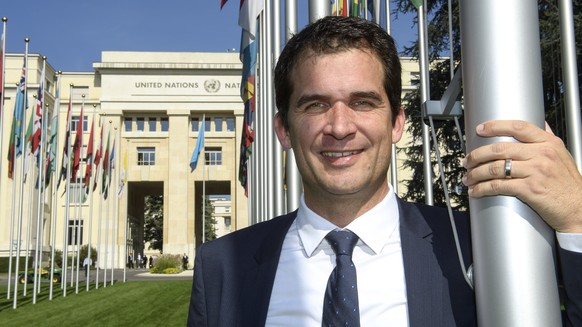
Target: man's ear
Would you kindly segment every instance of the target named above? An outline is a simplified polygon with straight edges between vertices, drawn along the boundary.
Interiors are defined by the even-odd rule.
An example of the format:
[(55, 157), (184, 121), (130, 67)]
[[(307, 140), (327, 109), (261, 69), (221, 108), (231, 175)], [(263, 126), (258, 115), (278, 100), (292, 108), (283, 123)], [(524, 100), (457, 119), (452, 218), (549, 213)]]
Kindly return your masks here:
[(274, 117), (274, 124), (275, 132), (280, 143), (284, 150), (291, 149), (292, 147), (289, 135), (289, 131), (288, 129), (283, 122), (280, 114), (278, 111)]
[(393, 125), (392, 128), (392, 143), (394, 144), (400, 141), (404, 131), (405, 118), (405, 114), (402, 108), (402, 106), (399, 110)]

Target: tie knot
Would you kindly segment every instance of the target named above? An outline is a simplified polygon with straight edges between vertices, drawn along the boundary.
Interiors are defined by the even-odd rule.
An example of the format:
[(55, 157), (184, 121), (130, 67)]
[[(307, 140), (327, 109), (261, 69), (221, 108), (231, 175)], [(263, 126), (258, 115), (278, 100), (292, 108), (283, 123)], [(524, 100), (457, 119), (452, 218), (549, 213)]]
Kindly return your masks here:
[(354, 248), (358, 240), (358, 236), (352, 232), (348, 230), (333, 230), (326, 235), (325, 238), (328, 241), (336, 255), (337, 256), (342, 255), (346, 255), (351, 256)]

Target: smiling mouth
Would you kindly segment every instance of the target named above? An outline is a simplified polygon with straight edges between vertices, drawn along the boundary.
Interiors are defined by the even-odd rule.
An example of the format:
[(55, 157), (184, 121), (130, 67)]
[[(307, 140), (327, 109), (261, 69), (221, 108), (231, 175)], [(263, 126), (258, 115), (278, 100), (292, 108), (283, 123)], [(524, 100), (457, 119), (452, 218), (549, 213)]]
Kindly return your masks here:
[(322, 156), (326, 157), (337, 158), (345, 157), (361, 153), (363, 151), (359, 150), (356, 150), (358, 151), (351, 151), (337, 152), (333, 152), (327, 151), (321, 152)]

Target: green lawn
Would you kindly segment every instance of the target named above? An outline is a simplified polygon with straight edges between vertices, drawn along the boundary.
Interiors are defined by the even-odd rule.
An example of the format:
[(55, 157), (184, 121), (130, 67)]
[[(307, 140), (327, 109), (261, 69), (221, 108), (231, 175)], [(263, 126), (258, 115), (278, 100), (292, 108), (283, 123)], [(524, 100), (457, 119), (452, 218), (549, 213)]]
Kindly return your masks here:
[(62, 291), (59, 284), (55, 286), (55, 295), (52, 301), (48, 301), (48, 284), (43, 284), (43, 290), (37, 297), (37, 303), (33, 305), (31, 292), (25, 297), (19, 295), (18, 300), (18, 306), (16, 310), (12, 309), (12, 300), (6, 300), (6, 286), (0, 287), (0, 327), (15, 326), (141, 326), (185, 326), (186, 322), (192, 281), (188, 280), (164, 280), (162, 281), (153, 281), (118, 283), (104, 288), (85, 290), (85, 284), (80, 284), (79, 294), (75, 294), (75, 288), (69, 288), (66, 297), (62, 298)]

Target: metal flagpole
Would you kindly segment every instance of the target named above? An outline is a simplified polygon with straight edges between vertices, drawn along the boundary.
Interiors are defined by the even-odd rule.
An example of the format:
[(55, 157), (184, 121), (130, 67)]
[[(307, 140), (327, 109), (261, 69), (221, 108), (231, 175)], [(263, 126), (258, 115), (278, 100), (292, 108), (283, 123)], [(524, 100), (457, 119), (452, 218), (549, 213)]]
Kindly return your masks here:
[[(102, 256), (101, 241), (102, 222), (102, 218), (103, 212), (102, 214), (103, 193), (99, 198), (99, 211), (98, 209), (99, 214), (97, 230), (98, 230), (97, 243), (97, 260), (96, 265), (95, 288), (98, 289), (99, 287), (99, 274)], [(101, 129), (100, 133), (99, 152), (100, 160), (99, 164), (96, 168), (96, 179), (98, 175), (99, 167), (103, 168), (103, 145), (102, 147), (103, 141), (103, 129), (104, 127), (102, 123), (102, 117), (100, 114), (100, 125)], [(98, 180), (96, 180), (95, 183), (98, 184)], [(96, 187), (96, 185), (93, 186)]]
[[(86, 269), (86, 291), (89, 291), (90, 283), (90, 271), (92, 263), (91, 256), (92, 232), (93, 210), (93, 194), (92, 187), (93, 177), (92, 168), (90, 167), (88, 168), (91, 169), (91, 173), (89, 176), (85, 176), (85, 178), (89, 178), (87, 185), (87, 195), (90, 199), (89, 210), (89, 215), (88, 238), (88, 249), (87, 256), (88, 260), (87, 262), (88, 266)], [(93, 104), (93, 113), (91, 125), (90, 138), (93, 137), (89, 142), (92, 142), (93, 146), (95, 143), (95, 138), (94, 134), (95, 132), (94, 127), (96, 107), (96, 104)], [(94, 159), (95, 161), (93, 148), (92, 150), (91, 157), (92, 158), (91, 162), (85, 162), (89, 165), (93, 165)], [(90, 153), (86, 153), (86, 157), (88, 157)]]
[[(115, 187), (115, 192), (110, 192), (109, 195), (113, 194), (114, 196), (110, 201), (114, 201), (113, 206), (113, 210), (112, 233), (112, 237), (111, 252), (112, 250), (111, 261), (110, 285), (113, 285), (114, 281), (115, 255), (116, 250), (118, 250), (117, 244), (118, 240), (118, 232), (119, 214), (117, 208), (117, 197), (114, 197), (117, 193), (117, 183), (113, 183)], [(117, 127), (114, 127), (115, 135), (114, 146), (119, 143), (115, 141), (118, 139), (117, 131)], [(109, 176), (111, 180), (117, 181), (119, 176)], [(114, 161), (111, 162), (117, 161), (119, 155), (114, 157)], [(117, 173), (119, 169), (115, 169), (115, 173)], [(110, 167), (110, 171), (115, 167)], [(114, 151), (112, 154), (115, 155)], [(120, 150), (122, 148), (119, 146)], [(122, 151), (117, 151), (120, 153)], [(119, 165), (114, 165), (117, 167)], [(115, 147), (112, 149), (115, 150)]]
[[(292, 149), (286, 150), (285, 165), (286, 169), (287, 199), (287, 211), (289, 212), (295, 210), (299, 207), (299, 203), (302, 191), (302, 184), (301, 177), (296, 165), (294, 153)], [(297, 0), (286, 0), (286, 42), (297, 32)]]
[[(108, 199), (106, 199), (106, 215), (105, 220), (106, 224), (105, 229), (105, 248), (104, 267), (103, 271), (104, 275), (103, 282), (103, 287), (107, 287), (107, 272), (108, 250), (109, 242), (108, 244), (109, 230), (109, 199)], [(110, 193), (108, 181), (104, 181), (106, 190), (107, 196), (109, 198), (109, 193)], [(107, 178), (109, 178), (111, 171), (110, 163), (109, 165), (108, 163), (107, 168), (108, 173)], [(109, 122), (109, 127), (108, 131), (111, 132), (111, 119)], [(109, 144), (106, 145), (109, 146)], [(109, 158), (106, 159), (109, 160)]]
[[(28, 79), (27, 81), (28, 63), (28, 47), (30, 39), (25, 37), (25, 65), (26, 69), (24, 72), (25, 79), (24, 88), (24, 95), (22, 113), (22, 118), (20, 132), (20, 142), (18, 145), (21, 149), (21, 161), (20, 180), (22, 184), (24, 169), (24, 155), (23, 151), (24, 133), (24, 126), (22, 126), (26, 116), (25, 112), (27, 101), (28, 94), (27, 93), (27, 87)], [(16, 259), (15, 273), (14, 282), (14, 287), (13, 308), (16, 309), (17, 305), (18, 279), (19, 264), (20, 252), (20, 248), (22, 229), (23, 194), (23, 187), (21, 183), (20, 190), (20, 197), (18, 215), (17, 234), (18, 240), (17, 244)]]
[[(38, 253), (42, 251), (40, 240), (41, 242), (42, 220), (44, 211), (41, 205), (43, 196), (43, 173), (42, 164), (43, 160), (41, 160), (44, 147), (44, 135), (45, 113), (46, 111), (44, 107), (44, 85), (46, 62), (46, 55), (43, 58), (43, 65), (39, 87), (42, 93), (39, 93), (37, 100), (37, 110), (41, 110), (40, 114), (41, 118), (40, 134), (40, 142), (38, 150), (38, 160), (36, 165), (38, 172), (37, 210), (36, 231), (35, 249), (34, 268), (33, 298), (32, 303), (36, 303), (37, 288), (40, 293), (40, 272), (39, 270), (42, 259), (42, 255)], [(33, 146), (34, 134), (34, 127), (31, 142), (31, 147)], [(33, 160), (35, 160), (34, 153), (33, 154)], [(32, 212), (32, 204), (30, 207)], [(33, 181), (31, 179), (31, 186)], [(32, 114), (35, 115), (34, 111)]]
[[(26, 237), (25, 262), (24, 272), (24, 276), (28, 276), (28, 272), (30, 252), (31, 233), (32, 217), (32, 204), (26, 207), (27, 213)], [(33, 188), (32, 183), (27, 183), (26, 182), (26, 177), (27, 177), (30, 164), (25, 162), (24, 168), (25, 172), (25, 179), (21, 185), (22, 189), (27, 184), (28, 184), (28, 196), (27, 198), (30, 203), (32, 202), (33, 194)], [(27, 295), (28, 282), (28, 278), (24, 278), (23, 291), (22, 295), (25, 296)], [(24, 144), (23, 155), (27, 151), (28, 143), (27, 140)], [(27, 152), (25, 161), (30, 161), (29, 155)], [(33, 274), (34, 278), (35, 279), (37, 275)], [(25, 119), (26, 115), (23, 116)]]
[[(45, 171), (44, 168), (46, 164), (46, 146), (40, 153), (41, 158), (39, 168), (42, 172), (42, 178), (39, 178), (39, 184), (41, 188), (41, 201), (40, 208), (42, 208), (42, 212), (40, 228), (40, 246), (41, 250), (40, 255), (40, 262), (42, 265), (42, 259), (45, 237), (45, 220), (44, 216), (45, 198), (46, 189), (45, 180), (46, 176), (44, 175)], [(46, 145), (47, 122), (47, 117), (48, 113), (49, 105), (45, 103), (44, 105), (45, 109), (41, 127), (41, 134), (41, 142)], [(41, 289), (40, 274), (39, 272), (38, 292), (40, 295)], [(44, 94), (43, 97), (44, 100)]]
[[(424, 103), (430, 99), (430, 83), (429, 70), (427, 25), (426, 20), (427, 14), (426, 9), (427, 7), (426, 0), (424, 0), (422, 5), (417, 9), (418, 17), (418, 31), (419, 53), (420, 75), (421, 103)], [(426, 124), (422, 123), (423, 150), (424, 164), (423, 162), (424, 172), (425, 203), (431, 206), (434, 202), (432, 184), (432, 166), (430, 148), (430, 139), (429, 128)]]
[[(204, 146), (202, 146), (202, 149), (199, 149), (204, 153), (202, 157), (203, 182), (202, 206), (202, 228), (201, 243), (205, 243), (206, 239), (205, 235), (206, 231), (205, 227), (206, 215), (205, 208), (206, 200), (206, 196), (205, 192), (206, 192), (205, 186), (206, 178), (206, 170), (205, 155)], [(206, 131), (206, 123), (205, 114), (203, 114), (203, 124), (204, 134)]]
[[(4, 107), (5, 90), (4, 86), (5, 72), (5, 43), (7, 19), (6, 17), (2, 17), (3, 25), (3, 31), (0, 37), (0, 65), (1, 69), (0, 74), (0, 136), (4, 135), (4, 111), (6, 111)], [(3, 160), (0, 160), (0, 185), (2, 185), (4, 171), (3, 170)], [(4, 142), (0, 142), (0, 154), (4, 154)], [(0, 187), (0, 198), (2, 198), (3, 189), (4, 188)], [(12, 236), (9, 241), (10, 245), (9, 247), (11, 248)], [(7, 294), (11, 293), (9, 286)], [(9, 273), (10, 275), (11, 268), (9, 264)], [(8, 285), (10, 285), (10, 277), (8, 280)], [(9, 260), (11, 261), (11, 257)]]
[[(268, 107), (271, 111), (271, 115), (269, 115), (270, 133), (269, 139), (271, 140), (273, 155), (273, 159), (274, 179), (273, 183), (274, 205), (273, 209), (274, 213), (271, 217), (282, 215), (286, 212), (286, 208), (284, 182), (284, 175), (283, 150), (276, 137), (274, 130), (273, 116), (277, 111), (274, 99), (274, 83), (268, 83), (269, 93), (269, 103)], [(273, 81), (273, 74), (274, 64), (278, 60), (281, 50), (281, 14), (280, 1), (273, 1), (272, 5), (271, 24), (273, 32), (271, 46), (271, 51), (273, 60), (269, 61), (271, 68), (267, 71), (270, 77), (269, 81)]]
[[(56, 229), (58, 207), (57, 204), (57, 193), (58, 189), (56, 188), (57, 180), (56, 169), (58, 160), (58, 149), (59, 145), (58, 138), (58, 131), (59, 123), (58, 125), (60, 110), (60, 98), (61, 76), (62, 72), (60, 70), (57, 74), (57, 89), (55, 103), (53, 110), (53, 119), (57, 119), (54, 125), (51, 119), (51, 134), (53, 133), (52, 128), (55, 128), (55, 144), (53, 161), (54, 165), (54, 171), (55, 177), (51, 185), (52, 189), (53, 204), (51, 208), (52, 213), (51, 216), (51, 260), (50, 269), (51, 267), (49, 286), (49, 300), (53, 300), (53, 281), (55, 265)], [(62, 282), (62, 272), (61, 274), (61, 284)]]
[[(5, 90), (4, 87), (5, 47), (5, 41), (7, 22), (7, 17), (2, 17), (3, 25), (3, 32), (1, 42), (2, 55), (0, 59), (2, 62), (2, 72), (0, 72), (2, 79), (0, 87), (1, 94), (0, 99), (0, 108), (2, 108), (0, 115), (0, 135), (3, 135), (4, 113), (7, 110), (4, 107), (4, 95)], [(11, 214), (11, 216), (9, 246), (8, 274), (7, 285), (7, 299), (10, 299), (11, 289), (12, 260), (13, 250), (14, 224), (14, 214)], [(2, 185), (2, 181), (4, 177), (3, 173), (2, 164), (3, 160), (0, 160), (0, 185)], [(4, 154), (4, 142), (0, 142), (0, 154)], [(14, 188), (15, 184), (13, 180), (12, 200), (14, 198)], [(14, 201), (12, 201), (12, 212), (14, 212)], [(2, 188), (0, 186), (0, 197), (2, 193)]]
[[(470, 200), (475, 284), (478, 326), (562, 326), (554, 258), (554, 232), (531, 208), (517, 198), (508, 196), (493, 196)], [(525, 0), (506, 1), (502, 0), (485, 1), (461, 1), (460, 6), (465, 107), (466, 132), (468, 151), (486, 144), (516, 141), (509, 137), (479, 138), (474, 131), (478, 124), (493, 119), (523, 119), (544, 127), (544, 111), (542, 93), (542, 76), (537, 2)]]
[[(78, 294), (79, 288), (79, 280), (80, 260), (81, 240), (82, 234), (81, 225), (84, 225), (82, 215), (83, 217), (83, 189), (82, 176), (79, 180), (79, 175), (82, 174), (82, 159), (81, 161), (82, 154), (84, 134), (84, 114), (85, 94), (82, 94), (81, 112), (80, 113), (77, 128), (80, 128), (80, 142), (78, 146), (79, 148), (79, 167), (76, 176), (75, 181), (77, 184), (78, 199), (76, 207), (79, 211), (79, 215), (75, 217), (76, 225), (76, 266), (75, 289), (75, 293)], [(78, 181), (81, 180), (81, 183)]]
[[(398, 194), (398, 183), (399, 185), (398, 176), (397, 148), (395, 144), (392, 144), (391, 149), (391, 162), (390, 166), (391, 182), (392, 187), (395, 194)], [(386, 8), (386, 30), (388, 34), (391, 34), (391, 25), (390, 4), (390, 0), (385, 0)], [(374, 15), (375, 20), (377, 16), (377, 22), (379, 25), (380, 19), (379, 15), (380, 11), (380, 1), (374, 0), (374, 9), (378, 16)]]
[(62, 261), (63, 265), (62, 270), (62, 275), (61, 286), (63, 289), (63, 297), (66, 297), (67, 291), (68, 274), (67, 271), (68, 260), (69, 234), (70, 202), (70, 187), (71, 163), (70, 156), (71, 152), (70, 139), (70, 133), (72, 125), (72, 101), (74, 85), (70, 83), (69, 96), (69, 104), (67, 117), (67, 130), (69, 131), (68, 136), (66, 132), (65, 138), (67, 155), (66, 157), (67, 163), (65, 182), (65, 213), (63, 227), (63, 239), (64, 237), (63, 246)]
[(582, 133), (580, 105), (580, 100), (577, 63), (573, 15), (572, 0), (559, 0), (561, 36), (562, 56), (562, 60), (565, 90), (564, 95), (566, 106), (566, 118), (568, 142), (569, 149), (577, 165), (579, 171), (582, 171)]
[[(125, 259), (126, 261), (128, 256), (127, 254), (128, 224), (129, 224), (128, 213), (128, 205), (129, 189), (127, 179), (128, 171), (127, 164), (127, 154), (129, 147), (129, 139), (126, 139), (126, 144), (123, 164), (124, 174), (126, 193), (124, 203), (125, 216), (124, 223), (124, 252), (123, 263), (124, 261), (123, 268), (123, 282), (126, 283), (126, 276), (127, 264), (125, 264)], [(147, 261), (146, 264), (147, 266)]]

